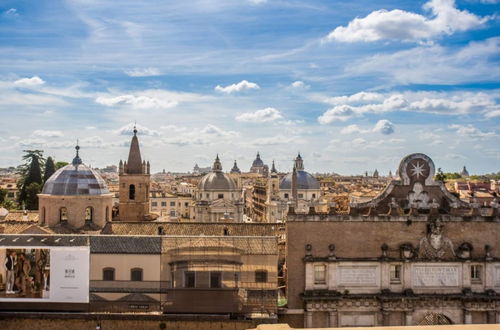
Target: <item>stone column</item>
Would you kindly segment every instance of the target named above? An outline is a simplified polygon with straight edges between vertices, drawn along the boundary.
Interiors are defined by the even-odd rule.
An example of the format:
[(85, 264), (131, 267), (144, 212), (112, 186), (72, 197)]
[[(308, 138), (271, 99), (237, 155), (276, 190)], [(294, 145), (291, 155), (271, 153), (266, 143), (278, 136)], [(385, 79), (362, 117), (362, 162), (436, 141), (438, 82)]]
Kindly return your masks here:
[(382, 326), (389, 326), (390, 324), (390, 312), (388, 311), (383, 310), (382, 312), (381, 310), (382, 318)]
[(305, 328), (312, 328), (313, 318), (313, 312), (309, 311), (306, 311), (305, 314)]
[(491, 311), (487, 311), (487, 323), (491, 324), (495, 324), (497, 320), (496, 321), (497, 315), (495, 314), (499, 314), (494, 311), (495, 310), (489, 310)]
[(338, 312), (336, 311), (330, 311), (329, 314), (329, 327), (338, 327)]
[(405, 325), (408, 326), (413, 325), (412, 312), (410, 311), (406, 311), (405, 314)]
[(472, 315), (470, 311), (466, 310), (464, 310), (464, 324), (472, 324)]

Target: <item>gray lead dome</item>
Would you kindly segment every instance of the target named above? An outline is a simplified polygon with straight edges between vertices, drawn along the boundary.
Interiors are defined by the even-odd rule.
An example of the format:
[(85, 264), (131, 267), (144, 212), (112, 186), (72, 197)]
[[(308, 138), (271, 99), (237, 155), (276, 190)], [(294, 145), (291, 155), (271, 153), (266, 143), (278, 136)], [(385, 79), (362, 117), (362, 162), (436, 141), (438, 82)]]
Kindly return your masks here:
[(228, 175), (222, 172), (211, 172), (204, 176), (200, 181), (198, 187), (202, 191), (225, 191), (236, 190), (237, 188), (235, 181)]
[(81, 163), (79, 164), (74, 161), (73, 164), (69, 164), (55, 172), (45, 183), (43, 189), (42, 194), (55, 195), (100, 195), (110, 193), (105, 182), (99, 174), (94, 170)]
[[(299, 170), (297, 173), (297, 189), (306, 189), (319, 190), (320, 188), (319, 182), (315, 179), (312, 175), (305, 171)], [(281, 181), (279, 187), (282, 190), (288, 190), (292, 189), (292, 173), (288, 173)]]

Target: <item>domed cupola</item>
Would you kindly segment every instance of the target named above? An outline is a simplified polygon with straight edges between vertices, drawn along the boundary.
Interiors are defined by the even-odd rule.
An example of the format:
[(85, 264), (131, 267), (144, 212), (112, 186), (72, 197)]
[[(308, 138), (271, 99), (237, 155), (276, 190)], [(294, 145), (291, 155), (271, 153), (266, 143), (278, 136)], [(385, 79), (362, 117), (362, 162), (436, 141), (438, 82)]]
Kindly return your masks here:
[[(295, 170), (296, 168), (297, 184), (297, 190), (320, 190), (320, 185), (317, 179), (316, 179), (309, 173), (304, 170), (304, 166), (302, 157), (299, 153), (295, 160), (294, 165)], [(292, 181), (293, 173), (288, 173), (281, 181), (279, 186), (280, 190), (292, 190)]]
[(109, 193), (106, 183), (98, 173), (84, 164), (79, 156), (79, 151), (80, 147), (76, 145), (76, 155), (71, 163), (56, 171), (45, 183), (41, 194), (66, 196), (73, 195), (100, 195)]
[(66, 224), (74, 229), (78, 229), (88, 225), (91, 227), (103, 227), (107, 221), (111, 221), (111, 215), (113, 194), (109, 193), (108, 187), (102, 177), (94, 170), (84, 164), (79, 156), (80, 147), (76, 145), (76, 155), (71, 163), (56, 171), (45, 183), (42, 192), (38, 195), (39, 199), (39, 221), (41, 225), (45, 225), (52, 227), (62, 224)]
[(201, 191), (233, 191), (237, 190), (237, 184), (229, 175), (222, 172), (222, 167), (218, 154), (212, 167), (212, 171), (204, 176), (200, 181), (197, 188)]

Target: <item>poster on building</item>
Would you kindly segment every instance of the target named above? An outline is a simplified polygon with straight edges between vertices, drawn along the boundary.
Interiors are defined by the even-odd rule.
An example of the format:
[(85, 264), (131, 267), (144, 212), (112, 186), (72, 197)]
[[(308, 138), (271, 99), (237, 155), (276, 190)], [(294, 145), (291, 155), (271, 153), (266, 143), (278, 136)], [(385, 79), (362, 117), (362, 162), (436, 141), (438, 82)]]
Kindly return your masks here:
[(0, 301), (18, 301), (33, 302), (38, 301), (88, 303), (89, 299), (89, 247), (19, 247), (0, 247), (0, 260), (2, 264), (0, 274)]

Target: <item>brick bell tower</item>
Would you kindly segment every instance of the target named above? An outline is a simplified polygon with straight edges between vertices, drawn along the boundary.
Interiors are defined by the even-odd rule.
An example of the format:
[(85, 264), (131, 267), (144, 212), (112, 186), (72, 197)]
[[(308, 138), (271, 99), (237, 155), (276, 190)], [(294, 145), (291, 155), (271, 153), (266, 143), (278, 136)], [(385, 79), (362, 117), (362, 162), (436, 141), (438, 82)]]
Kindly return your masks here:
[(134, 136), (132, 137), (128, 159), (125, 163), (120, 160), (119, 167), (119, 212), (118, 217), (120, 221), (141, 221), (150, 220), (149, 209), (150, 172), (150, 166), (149, 161), (147, 162), (142, 160), (137, 135), (137, 130), (134, 125)]

